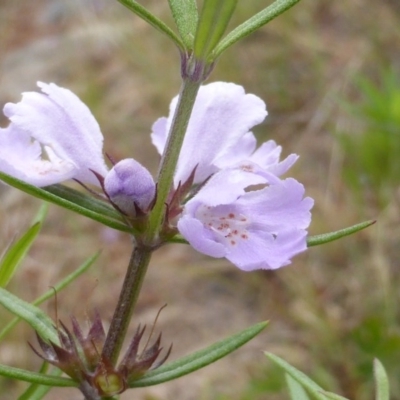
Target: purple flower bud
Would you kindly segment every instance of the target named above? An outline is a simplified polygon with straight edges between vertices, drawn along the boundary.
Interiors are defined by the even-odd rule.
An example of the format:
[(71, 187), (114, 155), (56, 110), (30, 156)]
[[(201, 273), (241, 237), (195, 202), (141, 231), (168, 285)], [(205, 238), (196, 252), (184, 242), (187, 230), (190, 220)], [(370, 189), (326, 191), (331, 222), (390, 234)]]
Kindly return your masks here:
[(104, 188), (111, 201), (115, 203), (122, 211), (131, 216), (136, 216), (136, 207), (143, 211), (146, 211), (155, 197), (155, 183), (149, 171), (139, 163), (133, 159), (124, 159), (116, 164), (107, 174), (104, 181)]

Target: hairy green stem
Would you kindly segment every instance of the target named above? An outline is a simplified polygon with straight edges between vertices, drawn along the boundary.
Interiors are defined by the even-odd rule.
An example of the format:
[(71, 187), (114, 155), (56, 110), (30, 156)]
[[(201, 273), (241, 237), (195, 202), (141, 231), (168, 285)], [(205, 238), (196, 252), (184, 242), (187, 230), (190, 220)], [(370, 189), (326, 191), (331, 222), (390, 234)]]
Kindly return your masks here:
[(145, 239), (147, 243), (153, 243), (156, 239), (164, 218), (166, 200), (173, 183), (173, 178), (178, 159), (195, 100), (202, 81), (193, 81), (187, 78), (183, 83), (175, 113), (171, 126), (166, 146), (163, 154), (158, 173), (157, 200), (155, 205), (150, 215), (148, 228)]
[(157, 201), (149, 217), (149, 223), (144, 236), (132, 253), (118, 302), (103, 349), (102, 356), (107, 359), (115, 366), (118, 358), (141, 288), (153, 250), (157, 245), (158, 237), (165, 213), (165, 204), (170, 190), (173, 184), (173, 177), (187, 127), (194, 104), (201, 82), (185, 79), (182, 86), (180, 96), (171, 127), (167, 144), (160, 165), (158, 176)]
[(128, 328), (132, 314), (138, 298), (151, 256), (151, 249), (145, 247), (137, 246), (132, 253), (119, 298), (111, 323), (103, 349), (102, 356), (114, 365), (117, 363), (118, 357)]

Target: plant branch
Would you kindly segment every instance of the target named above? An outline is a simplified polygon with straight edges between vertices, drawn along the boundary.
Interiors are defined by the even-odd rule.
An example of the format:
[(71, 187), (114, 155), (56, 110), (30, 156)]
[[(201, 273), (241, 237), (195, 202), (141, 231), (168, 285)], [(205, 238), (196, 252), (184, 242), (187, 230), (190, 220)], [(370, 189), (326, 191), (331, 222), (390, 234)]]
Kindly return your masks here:
[(196, 97), (202, 81), (194, 81), (187, 77), (183, 83), (174, 116), (169, 133), (167, 142), (160, 164), (158, 174), (157, 201), (150, 215), (148, 228), (145, 239), (147, 244), (154, 244), (163, 221), (166, 201), (170, 190), (173, 184), (173, 178), (184, 138)]
[(151, 256), (152, 249), (141, 246), (138, 246), (133, 250), (120, 294), (117, 306), (114, 313), (104, 346), (102, 353), (103, 357), (108, 360), (114, 365), (117, 363), (118, 358), (130, 321), (132, 314), (138, 298)]

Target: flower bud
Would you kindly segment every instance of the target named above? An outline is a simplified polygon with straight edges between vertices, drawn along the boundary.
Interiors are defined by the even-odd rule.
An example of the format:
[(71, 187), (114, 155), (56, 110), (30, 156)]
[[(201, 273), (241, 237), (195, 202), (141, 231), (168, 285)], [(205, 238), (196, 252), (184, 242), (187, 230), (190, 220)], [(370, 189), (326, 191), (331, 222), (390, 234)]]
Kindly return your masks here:
[(104, 181), (104, 189), (112, 202), (128, 215), (132, 216), (136, 216), (136, 209), (138, 208), (142, 211), (147, 211), (155, 196), (155, 183), (149, 171), (139, 163), (133, 159), (124, 159), (116, 164), (107, 174)]
[(59, 344), (43, 339), (36, 333), (41, 352), (30, 345), (31, 349), (41, 358), (60, 369), (78, 383), (83, 394), (94, 393), (92, 398), (101, 399), (119, 394), (128, 389), (129, 383), (140, 378), (148, 371), (156, 369), (166, 361), (170, 354), (172, 345), (162, 358), (156, 361), (162, 351), (160, 334), (157, 340), (148, 348), (149, 338), (143, 350), (139, 351), (139, 347), (146, 328), (138, 327), (119, 366), (115, 367), (109, 358), (101, 352), (105, 349), (106, 335), (99, 313), (96, 313), (94, 320), (90, 325), (88, 333), (85, 335), (76, 319), (72, 316), (72, 330), (67, 328), (60, 320), (57, 329)]

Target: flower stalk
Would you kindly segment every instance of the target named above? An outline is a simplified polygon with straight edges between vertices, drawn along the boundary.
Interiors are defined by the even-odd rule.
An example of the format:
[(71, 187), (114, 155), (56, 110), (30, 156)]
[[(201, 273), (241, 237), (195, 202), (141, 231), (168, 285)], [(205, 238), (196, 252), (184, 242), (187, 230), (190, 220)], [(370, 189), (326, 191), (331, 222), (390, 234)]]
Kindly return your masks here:
[(145, 235), (145, 243), (154, 245), (164, 218), (166, 200), (172, 186), (174, 174), (186, 131), (199, 88), (202, 82), (200, 81), (194, 81), (187, 77), (183, 82), (178, 103), (169, 134), (167, 144), (160, 163), (157, 180), (157, 199), (149, 218), (148, 228)]
[(178, 103), (169, 135), (167, 146), (161, 161), (158, 176), (157, 199), (149, 218), (148, 226), (143, 239), (139, 239), (135, 248), (132, 253), (118, 302), (111, 323), (103, 350), (102, 356), (107, 359), (115, 366), (129, 325), (132, 314), (136, 304), (153, 250), (157, 247), (158, 234), (163, 222), (165, 211), (165, 204), (173, 182), (174, 173), (190, 117), (201, 82), (184, 79)]
[(109, 360), (111, 364), (115, 366), (128, 328), (133, 311), (137, 301), (152, 253), (152, 249), (144, 246), (137, 246), (132, 253), (124, 280), (119, 299), (111, 323), (102, 352), (102, 357)]

